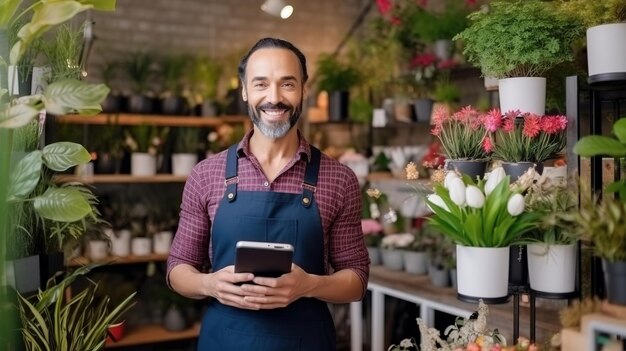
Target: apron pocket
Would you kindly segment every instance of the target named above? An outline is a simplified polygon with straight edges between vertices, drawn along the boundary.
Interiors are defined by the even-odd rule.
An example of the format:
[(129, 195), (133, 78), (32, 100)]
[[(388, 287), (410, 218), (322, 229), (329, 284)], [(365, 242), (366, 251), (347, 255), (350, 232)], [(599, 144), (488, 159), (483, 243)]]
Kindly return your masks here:
[(246, 232), (233, 233), (237, 240), (260, 241), (286, 243), (293, 245), (295, 249), (297, 245), (297, 241), (298, 221), (294, 219), (268, 218), (251, 217), (245, 216), (237, 217), (241, 224), (240, 228), (246, 228)]
[(228, 328), (224, 328), (224, 339), (229, 341), (232, 350), (283, 350), (296, 351), (300, 350), (301, 338), (297, 336), (285, 336), (269, 334), (255, 334), (236, 330)]

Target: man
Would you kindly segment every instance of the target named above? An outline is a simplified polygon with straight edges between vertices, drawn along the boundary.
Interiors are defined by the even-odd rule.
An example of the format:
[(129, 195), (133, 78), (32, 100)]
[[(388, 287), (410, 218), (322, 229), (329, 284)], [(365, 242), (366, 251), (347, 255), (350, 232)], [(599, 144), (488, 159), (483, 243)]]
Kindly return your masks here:
[[(360, 226), (361, 200), (358, 182), (352, 171), (308, 144), (295, 126), (301, 114), (307, 76), (305, 56), (290, 43), (279, 39), (265, 38), (256, 43), (243, 58), (239, 66), (239, 76), (243, 87), (242, 94), (254, 126), (240, 143), (199, 163), (191, 173), (185, 186), (178, 229), (168, 261), (168, 281), (173, 289), (186, 297), (199, 299), (213, 297), (202, 322), (198, 350), (335, 350), (334, 325), (326, 303), (345, 303), (361, 299), (365, 293), (369, 270), (369, 261)], [(291, 272), (276, 278), (255, 276), (250, 273), (234, 273), (235, 244), (241, 240), (289, 243), (295, 248)], [(204, 273), (199, 270), (208, 255), (211, 265), (211, 273)]]

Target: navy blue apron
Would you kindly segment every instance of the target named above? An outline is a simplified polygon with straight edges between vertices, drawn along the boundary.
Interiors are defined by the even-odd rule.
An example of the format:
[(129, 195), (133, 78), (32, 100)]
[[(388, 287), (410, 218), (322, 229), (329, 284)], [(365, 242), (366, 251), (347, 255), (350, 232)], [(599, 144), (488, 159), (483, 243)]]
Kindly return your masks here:
[[(319, 275), (325, 274), (323, 255), (323, 230), (319, 213), (314, 197), (320, 162), (320, 151), (311, 146), (311, 159), (307, 164), (301, 195), (268, 191), (237, 191), (237, 167), (238, 161), (237, 144), (228, 149), (226, 172), (226, 191), (217, 209), (212, 228), (213, 272), (234, 263), (236, 242), (242, 240), (290, 243), (294, 248), (294, 262), (308, 273)], [(314, 298), (301, 298), (284, 308), (257, 311), (240, 309), (224, 305), (213, 299), (204, 315), (197, 350), (205, 350), (306, 351), (318, 351), (335, 350), (336, 345), (334, 324), (326, 303)]]

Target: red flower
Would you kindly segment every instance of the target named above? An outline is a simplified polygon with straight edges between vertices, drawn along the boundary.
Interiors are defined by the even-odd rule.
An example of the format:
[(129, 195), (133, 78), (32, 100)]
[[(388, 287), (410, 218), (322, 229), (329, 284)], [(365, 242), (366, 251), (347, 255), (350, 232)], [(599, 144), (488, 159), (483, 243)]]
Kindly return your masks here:
[(454, 62), (454, 59), (448, 59), (446, 60), (440, 61), (437, 65), (438, 68), (441, 69), (450, 69), (456, 67), (457, 64), (455, 60)]
[(435, 64), (437, 60), (437, 58), (434, 54), (430, 53), (422, 53), (424, 54), (419, 54), (415, 56), (414, 57), (411, 61), (410, 64), (411, 67), (425, 67), (430, 66)]
[(523, 135), (527, 136), (532, 138), (536, 136), (541, 132), (542, 128), (541, 122), (541, 118), (535, 114), (527, 114), (524, 118), (524, 126), (522, 131)]
[(515, 127), (515, 121), (516, 117), (515, 116), (511, 117), (511, 116), (507, 114), (503, 119), (502, 128), (505, 132), (509, 133), (514, 131)]
[(541, 126), (543, 131), (548, 134), (554, 134), (565, 129), (567, 124), (567, 118), (564, 116), (545, 116), (541, 118)]
[(493, 143), (489, 137), (485, 137), (485, 138), (483, 141), (482, 146), (485, 151), (485, 152), (490, 153), (493, 151), (493, 147), (494, 147)]
[(489, 111), (486, 115), (484, 120), (486, 129), (490, 132), (494, 132), (499, 128), (502, 123), (502, 116), (500, 110), (496, 108), (494, 108)]
[(385, 15), (390, 11), (392, 7), (392, 4), (391, 0), (376, 0), (376, 4), (380, 13), (383, 15)]

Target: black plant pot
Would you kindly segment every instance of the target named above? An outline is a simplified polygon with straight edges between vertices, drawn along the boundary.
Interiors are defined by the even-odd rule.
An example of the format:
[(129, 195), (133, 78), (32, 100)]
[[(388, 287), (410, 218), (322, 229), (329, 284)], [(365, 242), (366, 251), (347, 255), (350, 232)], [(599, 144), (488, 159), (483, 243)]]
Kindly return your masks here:
[(177, 96), (172, 96), (174, 97), (169, 97), (161, 99), (160, 104), (161, 102), (161, 113), (167, 115), (183, 115), (187, 114), (188, 109), (187, 108), (187, 104), (185, 99), (181, 97)]
[(109, 94), (102, 103), (102, 112), (107, 113), (118, 113), (122, 111), (122, 99), (121, 95)]
[(472, 179), (476, 179), (478, 177), (482, 179), (484, 176), (488, 161), (482, 160), (446, 160), (446, 170), (456, 170), (461, 173), (469, 175)]
[(119, 157), (115, 157), (110, 154), (111, 153), (103, 152), (98, 154), (98, 156), (95, 162), (95, 168), (94, 170), (96, 174), (119, 174), (121, 167), (121, 160)]
[(619, 305), (626, 306), (626, 261), (612, 262), (603, 259), (602, 261), (606, 286), (607, 298), (609, 303)]
[(414, 105), (414, 109), (416, 114), (416, 122), (430, 122), (431, 115), (434, 102), (432, 99), (425, 98), (415, 99)]
[(526, 246), (524, 245), (514, 245), (510, 247), (509, 280), (509, 285), (514, 286), (527, 286), (529, 282), (528, 281), (528, 260)]
[(64, 271), (64, 257), (62, 252), (55, 252), (55, 253), (30, 256), (13, 260), (7, 262), (8, 279), (9, 285), (13, 286), (16, 291), (25, 296), (29, 296), (36, 293), (40, 289), (44, 289), (49, 279), (55, 275), (58, 271)]
[(329, 93), (329, 103), (328, 105), (329, 121), (337, 122), (338, 121), (345, 121), (348, 119), (349, 103), (349, 91), (335, 91)]
[(529, 168), (534, 166), (535, 170), (538, 174), (542, 174), (543, 170), (543, 162), (532, 163), (534, 162), (503, 162), (502, 166), (506, 174), (510, 176), (510, 182), (514, 182), (520, 178)]
[(140, 95), (131, 95), (128, 99), (128, 110), (130, 113), (149, 114), (154, 112), (153, 99), (146, 96)]

